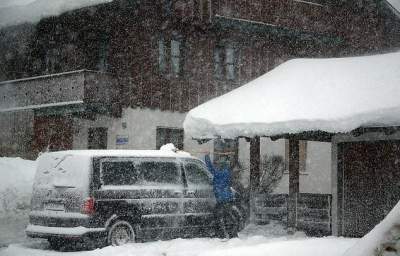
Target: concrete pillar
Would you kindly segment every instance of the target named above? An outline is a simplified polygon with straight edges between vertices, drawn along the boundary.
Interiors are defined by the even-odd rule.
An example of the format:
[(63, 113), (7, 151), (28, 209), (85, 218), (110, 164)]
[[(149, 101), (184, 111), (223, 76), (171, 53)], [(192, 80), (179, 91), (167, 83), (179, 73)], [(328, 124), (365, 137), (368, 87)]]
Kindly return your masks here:
[(297, 199), (299, 192), (299, 140), (295, 139), (289, 139), (289, 186), (288, 209), (288, 231), (293, 233), (296, 229), (297, 217)]
[(255, 222), (255, 198), (259, 184), (260, 180), (260, 161), (261, 157), (260, 152), (260, 137), (255, 137), (250, 140), (250, 222), (253, 223)]

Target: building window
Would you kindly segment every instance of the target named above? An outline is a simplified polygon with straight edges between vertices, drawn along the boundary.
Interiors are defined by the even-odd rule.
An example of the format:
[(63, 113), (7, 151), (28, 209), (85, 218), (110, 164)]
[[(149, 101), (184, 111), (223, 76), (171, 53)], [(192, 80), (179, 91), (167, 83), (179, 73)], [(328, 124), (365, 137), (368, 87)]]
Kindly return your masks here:
[(174, 144), (175, 147), (182, 150), (184, 146), (184, 130), (180, 128), (162, 127), (157, 127), (156, 136), (156, 148), (159, 149), (164, 145), (170, 143)]
[(224, 78), (223, 77), (223, 69), (224, 71), (223, 64), (223, 48), (221, 47), (216, 47), (214, 53), (214, 74), (215, 78), (220, 79)]
[(88, 133), (88, 149), (107, 149), (107, 135), (108, 129), (104, 127), (98, 127), (94, 128), (89, 128)]
[(174, 76), (178, 76), (180, 74), (181, 70), (181, 62), (180, 64), (181, 58), (181, 44), (179, 41), (175, 40), (171, 40), (171, 64), (172, 72)]
[(162, 6), (164, 14), (168, 16), (172, 14), (172, 0), (163, 0), (163, 2)]
[(234, 47), (230, 44), (223, 47), (221, 46), (217, 46), (214, 51), (214, 74), (215, 78), (222, 79), (224, 78), (228, 80), (234, 80), (236, 77), (236, 64), (235, 51)]
[(159, 54), (158, 61), (159, 69), (160, 73), (162, 73), (166, 72), (166, 47), (164, 38), (160, 38), (158, 42), (158, 50)]
[(100, 45), (99, 48), (99, 55), (98, 70), (101, 71), (106, 72), (108, 69), (108, 64), (109, 46), (110, 42), (109, 41), (109, 37), (107, 36), (103, 36), (101, 39)]
[(182, 71), (182, 41), (178, 39), (166, 40), (162, 37), (158, 40), (158, 53), (159, 51), (158, 64), (160, 73), (167, 73), (170, 71), (176, 78), (180, 75)]
[(235, 63), (234, 48), (230, 45), (228, 45), (225, 50), (226, 56), (225, 62), (226, 66), (226, 78), (229, 80), (234, 80), (235, 78)]

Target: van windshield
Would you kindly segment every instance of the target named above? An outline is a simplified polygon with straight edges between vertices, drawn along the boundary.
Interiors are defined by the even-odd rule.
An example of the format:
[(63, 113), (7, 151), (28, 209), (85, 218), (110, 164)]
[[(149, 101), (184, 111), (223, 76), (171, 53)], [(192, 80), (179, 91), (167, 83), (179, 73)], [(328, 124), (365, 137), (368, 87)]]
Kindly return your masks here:
[(111, 160), (109, 161), (103, 161), (101, 165), (101, 177), (103, 185), (147, 185), (170, 184), (181, 184), (180, 174), (178, 166), (175, 162), (171, 161), (140, 160), (120, 161)]

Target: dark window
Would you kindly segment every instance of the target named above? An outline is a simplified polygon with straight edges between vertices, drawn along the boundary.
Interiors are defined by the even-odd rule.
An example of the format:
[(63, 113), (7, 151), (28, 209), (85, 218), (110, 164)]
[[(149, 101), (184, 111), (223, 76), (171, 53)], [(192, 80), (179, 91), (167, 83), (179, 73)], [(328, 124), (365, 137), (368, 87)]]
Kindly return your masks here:
[(221, 47), (216, 47), (214, 53), (214, 74), (216, 78), (221, 79), (223, 78), (223, 74), (224, 70), (223, 65), (223, 48)]
[(182, 150), (184, 146), (184, 130), (179, 128), (158, 127), (157, 126), (156, 139), (156, 148), (160, 150), (160, 147), (166, 144), (171, 143), (175, 145), (175, 147)]
[(182, 42), (179, 38), (181, 37), (175, 34), (174, 39), (168, 40), (163, 37), (159, 38), (158, 43), (158, 60), (159, 72), (162, 73), (168, 74), (172, 73), (173, 76), (177, 77), (181, 74), (182, 70)]
[(210, 185), (212, 184), (212, 180), (211, 176), (207, 173), (207, 170), (206, 170), (197, 164), (193, 163), (186, 163), (185, 165), (186, 177), (188, 184), (203, 185)]
[(158, 63), (159, 67), (159, 71), (162, 73), (166, 72), (166, 47), (165, 43), (164, 38), (160, 38), (158, 42), (159, 50), (158, 48), (159, 54)]
[(173, 162), (155, 161), (146, 161), (140, 163), (138, 167), (140, 177), (140, 181), (146, 184), (180, 184), (181, 182), (179, 170), (177, 164)]
[(171, 15), (172, 11), (172, 0), (163, 0), (163, 10), (164, 14), (168, 16)]
[(99, 128), (89, 128), (88, 133), (88, 149), (107, 149), (107, 128), (101, 127), (97, 127)]
[(234, 80), (235, 78), (235, 58), (234, 54), (235, 54), (234, 48), (230, 45), (228, 45), (225, 50), (226, 50), (226, 56), (225, 60), (226, 68), (226, 78), (229, 80)]
[(230, 80), (234, 80), (236, 77), (236, 52), (232, 44), (228, 44), (225, 46), (216, 46), (215, 50), (214, 51), (214, 76), (219, 79), (226, 78), (224, 79)]
[(172, 72), (174, 76), (178, 76), (180, 74), (181, 70), (181, 42), (177, 40), (171, 40), (171, 64)]
[(104, 72), (108, 70), (108, 63), (109, 45), (109, 38), (107, 35), (103, 35), (100, 42), (99, 51), (99, 55), (98, 70)]
[(108, 162), (102, 162), (102, 168), (101, 177), (103, 185), (132, 185), (138, 183), (138, 173), (133, 162), (131, 161), (125, 161), (117, 162), (112, 161)]

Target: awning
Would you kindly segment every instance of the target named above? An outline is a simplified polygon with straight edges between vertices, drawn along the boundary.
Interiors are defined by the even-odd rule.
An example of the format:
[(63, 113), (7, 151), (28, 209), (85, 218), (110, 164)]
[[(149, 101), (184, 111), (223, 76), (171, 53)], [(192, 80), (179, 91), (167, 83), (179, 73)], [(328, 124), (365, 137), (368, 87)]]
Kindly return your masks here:
[(288, 61), (262, 76), (235, 90), (207, 102), (191, 110), (184, 121), (184, 128), (187, 135), (196, 138), (212, 138), (216, 136), (225, 138), (263, 136), (273, 136), (281, 134), (296, 134), (313, 131), (331, 133), (348, 132), (360, 127), (383, 126), (400, 126), (400, 52), (360, 57), (320, 59), (296, 59)]

